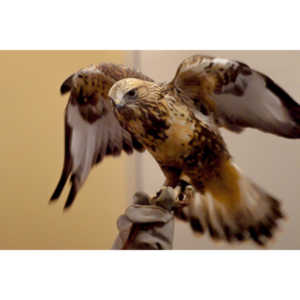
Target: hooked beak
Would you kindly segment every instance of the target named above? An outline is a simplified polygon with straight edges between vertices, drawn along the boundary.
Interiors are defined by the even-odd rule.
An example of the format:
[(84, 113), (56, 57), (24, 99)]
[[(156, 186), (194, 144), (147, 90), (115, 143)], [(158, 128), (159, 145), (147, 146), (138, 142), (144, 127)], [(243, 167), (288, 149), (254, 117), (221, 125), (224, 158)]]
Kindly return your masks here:
[(117, 100), (111, 97), (110, 98), (112, 102), (113, 106), (114, 107), (119, 110), (120, 109), (124, 107), (125, 105), (125, 101), (123, 100), (119, 101), (115, 101)]
[(125, 102), (123, 98), (123, 94), (122, 94), (114, 89), (115, 88), (111, 88), (109, 92), (109, 96), (112, 100), (114, 106), (118, 109), (120, 109), (125, 106)]
[(115, 106), (118, 110), (124, 107), (125, 106), (125, 102), (126, 101), (122, 100), (119, 102), (114, 101), (115, 105)]

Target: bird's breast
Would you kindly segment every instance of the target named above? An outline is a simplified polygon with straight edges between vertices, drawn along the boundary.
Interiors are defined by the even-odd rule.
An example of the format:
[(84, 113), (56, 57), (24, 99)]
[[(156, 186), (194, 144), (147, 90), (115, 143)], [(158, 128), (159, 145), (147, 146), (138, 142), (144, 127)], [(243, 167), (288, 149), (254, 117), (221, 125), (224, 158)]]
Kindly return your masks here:
[(167, 138), (163, 141), (159, 142), (154, 149), (153, 154), (158, 160), (166, 162), (171, 161), (177, 161), (181, 158), (183, 154), (188, 152), (189, 146), (189, 142), (192, 140), (194, 131), (194, 123), (185, 124), (187, 122), (178, 120), (171, 125), (169, 129), (165, 131)]
[(182, 104), (166, 98), (164, 103), (164, 107), (166, 107), (167, 115), (167, 121), (168, 125), (167, 128), (162, 129), (163, 133), (164, 134), (160, 134), (166, 138), (160, 140), (156, 140), (152, 145), (149, 150), (155, 158), (156, 160), (165, 164), (182, 164), (183, 157), (189, 152), (191, 147), (190, 144), (194, 137), (197, 130), (197, 121), (190, 112), (188, 108)]
[(222, 159), (228, 157), (226, 146), (221, 136), (205, 122), (201, 121), (186, 105), (173, 101), (168, 104), (168, 128), (164, 130), (165, 139), (156, 142), (154, 147), (148, 149), (157, 161), (159, 164), (172, 166), (200, 174), (201, 170), (210, 172), (215, 168)]

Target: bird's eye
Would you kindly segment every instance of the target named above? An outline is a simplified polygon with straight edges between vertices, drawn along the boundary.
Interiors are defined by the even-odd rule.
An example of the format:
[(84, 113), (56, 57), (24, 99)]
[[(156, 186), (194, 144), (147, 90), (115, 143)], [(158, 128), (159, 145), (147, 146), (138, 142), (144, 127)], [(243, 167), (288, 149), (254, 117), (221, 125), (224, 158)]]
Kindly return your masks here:
[(130, 90), (127, 94), (128, 96), (132, 97), (136, 96), (136, 89), (134, 89)]

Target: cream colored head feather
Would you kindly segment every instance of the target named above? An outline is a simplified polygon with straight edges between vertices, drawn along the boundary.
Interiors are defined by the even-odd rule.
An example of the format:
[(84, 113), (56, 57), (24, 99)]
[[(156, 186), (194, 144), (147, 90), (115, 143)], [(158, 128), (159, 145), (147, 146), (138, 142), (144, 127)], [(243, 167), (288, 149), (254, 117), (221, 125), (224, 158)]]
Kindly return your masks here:
[(146, 98), (150, 100), (154, 96), (156, 95), (159, 87), (158, 85), (152, 82), (142, 80), (133, 78), (128, 78), (119, 81), (114, 84), (111, 88), (109, 92), (109, 97), (111, 97), (116, 105), (117, 106), (122, 106), (126, 104), (135, 99), (139, 101)]

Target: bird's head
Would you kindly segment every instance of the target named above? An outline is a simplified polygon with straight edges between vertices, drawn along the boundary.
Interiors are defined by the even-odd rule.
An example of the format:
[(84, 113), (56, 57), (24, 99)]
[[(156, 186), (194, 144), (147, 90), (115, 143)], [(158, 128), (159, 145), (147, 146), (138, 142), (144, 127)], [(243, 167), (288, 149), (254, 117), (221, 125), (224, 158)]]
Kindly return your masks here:
[(141, 103), (145, 101), (152, 102), (150, 101), (155, 101), (155, 93), (157, 85), (152, 82), (145, 81), (138, 79), (132, 78), (128, 78), (119, 81), (114, 84), (109, 91), (109, 95), (112, 99), (115, 106), (120, 113), (124, 109), (133, 108), (133, 109)]
[(143, 136), (161, 123), (159, 114), (163, 108), (160, 104), (162, 97), (162, 90), (160, 86), (152, 82), (132, 78), (128, 78), (116, 82), (111, 88), (109, 92), (109, 97), (112, 98), (115, 108), (116, 115), (123, 127), (124, 127), (136, 136)]

